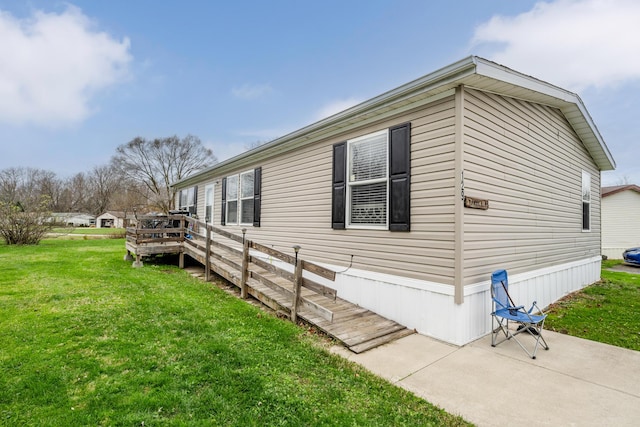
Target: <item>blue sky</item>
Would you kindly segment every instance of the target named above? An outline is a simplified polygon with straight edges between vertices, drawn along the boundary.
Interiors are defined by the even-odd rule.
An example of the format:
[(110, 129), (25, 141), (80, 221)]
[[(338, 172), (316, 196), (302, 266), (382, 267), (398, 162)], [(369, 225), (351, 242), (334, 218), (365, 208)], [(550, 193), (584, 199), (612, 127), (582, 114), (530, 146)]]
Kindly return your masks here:
[(603, 173), (603, 184), (640, 183), (640, 17), (640, 2), (633, 0), (551, 0), (349, 1), (164, 1), (76, 0), (72, 2), (0, 0), (0, 169), (22, 166), (52, 170), (64, 178), (108, 162), (116, 147), (138, 136), (147, 138), (195, 134), (222, 160), (245, 151), (251, 144), (276, 138), (473, 54), (478, 55), (579, 93), (619, 166), (616, 171)]

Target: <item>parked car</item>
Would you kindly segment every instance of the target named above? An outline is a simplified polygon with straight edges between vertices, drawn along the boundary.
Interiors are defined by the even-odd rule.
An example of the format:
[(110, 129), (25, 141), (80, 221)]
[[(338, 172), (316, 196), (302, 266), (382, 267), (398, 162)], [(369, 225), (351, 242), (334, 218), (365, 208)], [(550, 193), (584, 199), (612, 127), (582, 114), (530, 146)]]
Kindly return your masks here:
[(636, 265), (640, 266), (640, 247), (634, 247), (636, 248), (631, 248), (624, 251), (623, 256), (624, 261), (627, 263)]

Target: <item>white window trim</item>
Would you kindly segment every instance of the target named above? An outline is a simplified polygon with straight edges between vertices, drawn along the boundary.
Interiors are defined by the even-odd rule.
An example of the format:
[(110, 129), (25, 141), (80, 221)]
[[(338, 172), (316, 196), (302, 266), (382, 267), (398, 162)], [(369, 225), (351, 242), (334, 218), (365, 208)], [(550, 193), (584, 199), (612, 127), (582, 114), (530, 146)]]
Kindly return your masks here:
[[(591, 175), (589, 172), (582, 170), (581, 191), (581, 224), (582, 232), (591, 232), (592, 226), (592, 202), (591, 179)], [(588, 203), (588, 219), (589, 221), (588, 228), (584, 229), (584, 203)], [(585, 200), (584, 192), (585, 186), (585, 182), (588, 186), (588, 200)]]
[[(179, 192), (179, 197), (178, 210), (185, 210), (189, 211), (190, 207), (194, 207), (197, 214), (197, 208), (195, 200), (196, 200), (196, 186), (192, 186), (184, 189)], [(183, 199), (183, 195), (185, 199), (185, 203), (183, 206)], [(188, 203), (191, 195), (191, 204)]]
[[(229, 187), (229, 178), (237, 177), (236, 191), (238, 190), (240, 178), (238, 173), (233, 175), (226, 176), (227, 187), (225, 190), (228, 192), (225, 196), (225, 215), (226, 221), (225, 221), (227, 225), (238, 225), (239, 223), (240, 212), (239, 209), (239, 197), (240, 195), (238, 191), (236, 194), (236, 199), (229, 199), (228, 195)], [(237, 201), (236, 216), (235, 221), (230, 221), (228, 206), (230, 201)]]
[[(239, 173), (238, 186), (238, 220), (241, 225), (253, 226), (253, 213), (252, 216), (252, 221), (245, 223), (241, 222), (242, 220), (242, 205), (244, 202), (244, 200), (254, 200), (255, 180), (255, 173), (253, 169)], [(250, 197), (242, 198), (242, 175), (250, 174), (254, 175), (253, 189), (252, 189)]]
[[(237, 177), (237, 199), (229, 199), (227, 194), (225, 200), (225, 212), (226, 224), (230, 225), (253, 226), (253, 220), (250, 222), (242, 222), (242, 208), (243, 200), (254, 200), (254, 191), (252, 191), (250, 197), (242, 198), (242, 176), (245, 175), (250, 174), (254, 175), (254, 180), (253, 187), (255, 190), (255, 169), (251, 169), (237, 174), (227, 176), (227, 192), (229, 187), (229, 178)], [(228, 205), (231, 200), (231, 202), (236, 201), (237, 203), (237, 214), (235, 222), (229, 221), (229, 216)]]
[[(215, 205), (215, 183), (211, 184), (205, 185), (204, 196), (204, 210), (203, 215), (206, 222), (206, 212), (207, 206), (211, 205), (211, 215), (208, 223), (214, 225), (215, 209), (214, 211)], [(211, 197), (209, 201), (207, 195), (210, 189), (211, 193)]]
[[(347, 158), (346, 173), (346, 201), (345, 205), (346, 213), (346, 221), (345, 228), (350, 229), (377, 230), (389, 230), (389, 178), (388, 174), (389, 162), (389, 129), (383, 130), (367, 134), (347, 141), (346, 154)], [(352, 183), (350, 175), (351, 167), (351, 145), (363, 140), (376, 137), (381, 135), (385, 135), (387, 145), (385, 157), (386, 172), (384, 178), (380, 178)], [(385, 199), (386, 207), (385, 209), (386, 213), (385, 224), (375, 225), (377, 224), (351, 224), (351, 187), (375, 183), (386, 182), (386, 195)]]

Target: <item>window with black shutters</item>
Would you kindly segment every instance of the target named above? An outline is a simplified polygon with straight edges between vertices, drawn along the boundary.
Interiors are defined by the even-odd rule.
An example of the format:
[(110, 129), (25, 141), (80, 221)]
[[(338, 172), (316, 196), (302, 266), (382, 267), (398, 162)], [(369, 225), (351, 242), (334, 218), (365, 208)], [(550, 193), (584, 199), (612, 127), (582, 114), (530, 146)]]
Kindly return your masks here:
[(410, 124), (406, 123), (401, 125), (369, 134), (333, 145), (332, 212), (332, 229), (354, 228), (379, 229), (394, 231), (410, 231)]

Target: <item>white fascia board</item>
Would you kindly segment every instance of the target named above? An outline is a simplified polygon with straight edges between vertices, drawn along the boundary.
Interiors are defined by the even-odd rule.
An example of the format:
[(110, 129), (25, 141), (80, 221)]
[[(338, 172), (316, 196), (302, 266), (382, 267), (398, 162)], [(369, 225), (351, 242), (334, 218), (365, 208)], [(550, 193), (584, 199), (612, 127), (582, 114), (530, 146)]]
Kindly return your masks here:
[(577, 96), (573, 93), (543, 81), (508, 68), (498, 64), (479, 57), (475, 57), (476, 63), (476, 74), (493, 79), (519, 87), (531, 90), (531, 91), (546, 95), (564, 102), (575, 103)]

